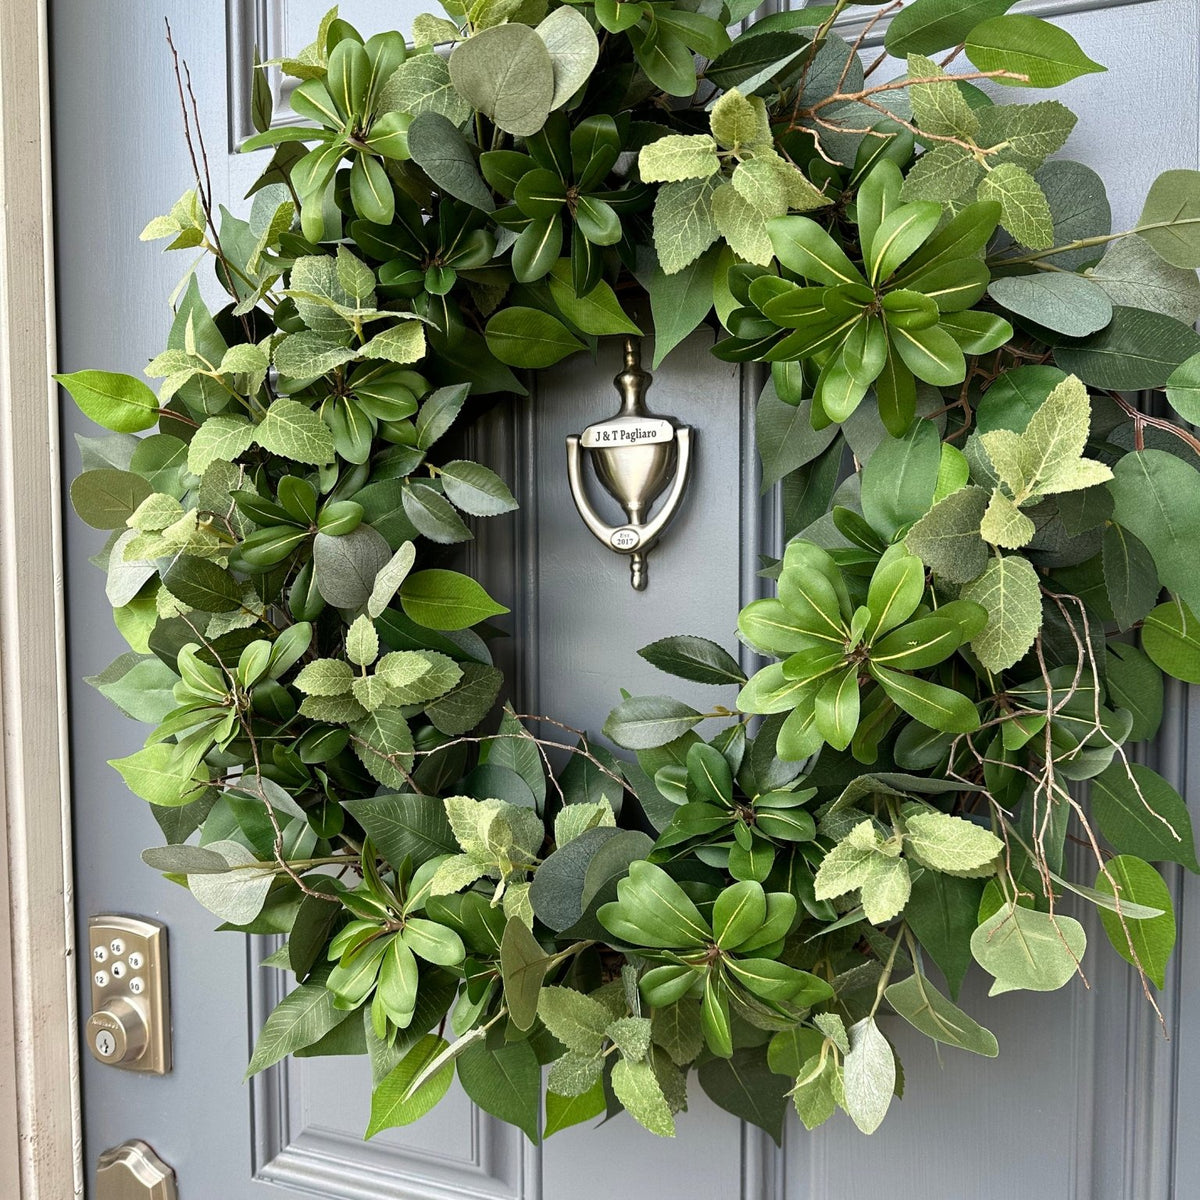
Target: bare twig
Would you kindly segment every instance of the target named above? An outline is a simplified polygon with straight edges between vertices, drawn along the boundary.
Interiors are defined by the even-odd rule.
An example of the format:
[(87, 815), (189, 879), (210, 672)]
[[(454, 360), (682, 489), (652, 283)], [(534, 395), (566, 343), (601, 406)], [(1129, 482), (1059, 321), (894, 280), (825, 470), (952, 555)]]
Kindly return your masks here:
[[(218, 225), (214, 215), (213, 193), (210, 167), (201, 125), (198, 102), (193, 88), (188, 63), (179, 56), (175, 45), (169, 20), (165, 19), (166, 39), (172, 59), (183, 125), (184, 137), (196, 180), (196, 190), (212, 241), (213, 252), (219, 264), (225, 288), (235, 300), (239, 299), (233, 278), (234, 270), (221, 244)], [(243, 314), (240, 319), (247, 341), (253, 340), (247, 317)]]

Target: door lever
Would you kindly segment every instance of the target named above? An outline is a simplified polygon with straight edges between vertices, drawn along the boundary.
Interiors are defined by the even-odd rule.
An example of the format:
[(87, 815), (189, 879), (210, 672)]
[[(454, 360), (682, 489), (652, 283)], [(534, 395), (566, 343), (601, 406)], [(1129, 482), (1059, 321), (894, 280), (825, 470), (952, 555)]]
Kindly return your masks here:
[[(646, 407), (645, 395), (653, 377), (640, 366), (640, 343), (627, 337), (624, 343), (624, 370), (613, 379), (622, 403), (614, 416), (567, 437), (568, 482), (577, 511), (592, 534), (616, 553), (630, 557), (631, 583), (636, 591), (647, 587), (647, 556), (680, 509), (691, 474), (692, 429), (669, 418), (653, 416)], [(612, 526), (594, 508), (585, 484), (584, 453), (590, 458), (599, 482), (624, 510), (626, 523)], [(660, 509), (651, 517), (651, 506), (670, 484), (670, 489)]]
[(101, 1153), (97, 1166), (95, 1200), (178, 1200), (175, 1172), (162, 1161), (148, 1144), (139, 1140), (131, 1140)]

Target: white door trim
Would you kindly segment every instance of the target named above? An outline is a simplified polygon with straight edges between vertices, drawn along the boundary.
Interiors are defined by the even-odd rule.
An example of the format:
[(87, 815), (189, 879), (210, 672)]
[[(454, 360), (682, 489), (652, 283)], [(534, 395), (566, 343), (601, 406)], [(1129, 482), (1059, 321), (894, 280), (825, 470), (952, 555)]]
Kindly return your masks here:
[(0, 5), (0, 718), (0, 1020), (0, 1195), (21, 1200), (61, 1200), (82, 1195), (69, 794), (67, 765), (65, 655), (57, 390), (50, 377), (56, 355), (51, 186), (47, 0), (4, 0)]

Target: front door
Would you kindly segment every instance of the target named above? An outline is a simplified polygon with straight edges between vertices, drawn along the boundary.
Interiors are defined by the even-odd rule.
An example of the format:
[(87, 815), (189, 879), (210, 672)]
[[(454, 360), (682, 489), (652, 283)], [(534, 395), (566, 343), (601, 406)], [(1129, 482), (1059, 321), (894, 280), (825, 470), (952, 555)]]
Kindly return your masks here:
[[(968, 1005), (997, 1032), (1002, 1052), (996, 1062), (949, 1053), (940, 1064), (930, 1043), (896, 1030), (907, 1071), (905, 1096), (876, 1136), (864, 1139), (843, 1116), (810, 1136), (792, 1119), (781, 1150), (695, 1093), (675, 1142), (655, 1139), (627, 1118), (559, 1133), (540, 1148), (453, 1096), (416, 1125), (365, 1141), (371, 1069), (364, 1059), (292, 1059), (245, 1084), (242, 1077), (256, 1028), (277, 1000), (280, 973), (258, 967), (270, 940), (213, 934), (213, 919), (185, 893), (139, 862), (141, 848), (160, 842), (153, 819), (104, 762), (140, 747), (144, 733), (83, 682), (126, 649), (111, 621), (101, 576), (87, 563), (101, 539), (72, 518), (67, 527), (74, 833), (79, 944), (86, 948), (88, 915), (119, 912), (153, 917), (168, 926), (174, 1068), (165, 1076), (125, 1073), (83, 1055), (84, 1153), (90, 1188), (99, 1153), (134, 1137), (146, 1140), (176, 1172), (183, 1200), (438, 1198), (772, 1200), (917, 1199), (1186, 1200), (1200, 1179), (1200, 1141), (1186, 1134), (1200, 1094), (1200, 955), (1185, 931), (1165, 997), (1168, 1042), (1116, 956), (1096, 956), (1090, 991), (1077, 980), (1058, 993), (985, 1002), (977, 979)], [(563, 438), (613, 409), (618, 347), (609, 342), (595, 365), (577, 361), (539, 377), (533, 397), (498, 411), (478, 430), (482, 448), (520, 496), (521, 512), (493, 523), (481, 552), (494, 571), (488, 585), (509, 607), (518, 705), (596, 731), (624, 685), (636, 694), (662, 688), (635, 649), (669, 633), (703, 634), (733, 649), (736, 612), (759, 588), (757, 556), (779, 538), (776, 497), (758, 498), (752, 420), (759, 379), (712, 360), (703, 331), (672, 353), (658, 371), (650, 402), (696, 429), (699, 453), (686, 510), (651, 559), (649, 589), (634, 593), (624, 564), (590, 537), (569, 503)], [(61, 370), (101, 367), (135, 373), (162, 347), (182, 255), (163, 256), (137, 236), (150, 216), (167, 210), (191, 181), (162, 16), (165, 9), (200, 104), (216, 196), (234, 207), (257, 171), (235, 148), (250, 133), (248, 67), (255, 43), (267, 57), (304, 46), (320, 18), (320, 0), (165, 0), (159, 5), (57, 0), (51, 14)], [(1067, 151), (1104, 171), (1118, 229), (1135, 219), (1142, 193), (1120, 173), (1124, 162), (1145, 180), (1170, 167), (1200, 168), (1200, 10), (1194, 0), (1024, 0), (1017, 8), (1057, 17), (1110, 72), (1082, 77), (1060, 96), (1082, 118)], [(1187, 771), (1188, 700), (1178, 693), (1159, 751), (1159, 768), (1181, 788)], [(409, 26), (417, 1), (349, 0), (341, 14), (365, 31)], [(63, 475), (74, 475), (80, 460), (70, 434), (93, 433), (72, 408), (63, 417)], [(1186, 932), (1200, 919), (1199, 892), (1176, 903)], [(92, 962), (80, 957), (81, 1011), (86, 1015)]]

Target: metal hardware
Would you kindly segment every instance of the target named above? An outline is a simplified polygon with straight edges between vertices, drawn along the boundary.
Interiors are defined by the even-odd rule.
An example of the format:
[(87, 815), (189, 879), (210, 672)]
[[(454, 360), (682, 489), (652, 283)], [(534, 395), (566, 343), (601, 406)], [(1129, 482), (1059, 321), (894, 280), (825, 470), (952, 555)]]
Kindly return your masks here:
[(101, 1153), (97, 1165), (95, 1200), (178, 1200), (175, 1175), (172, 1169), (160, 1159), (150, 1146), (139, 1140), (131, 1140)]
[(91, 973), (91, 1014), (84, 1025), (88, 1049), (99, 1062), (129, 1070), (165, 1075), (171, 1069), (171, 1057), (166, 928), (156, 921), (104, 913), (89, 918), (89, 961)]
[[(613, 379), (621, 398), (621, 406), (613, 418), (588, 426), (581, 435), (567, 436), (568, 479), (573, 500), (586, 526), (600, 542), (619, 554), (630, 556), (631, 584), (636, 591), (647, 588), (647, 556), (679, 510), (690, 476), (692, 430), (667, 418), (653, 416), (646, 407), (644, 398), (653, 376), (641, 369), (639, 342), (627, 337), (624, 344), (624, 370)], [(626, 524), (614, 527), (596, 512), (586, 490), (582, 460), (586, 449), (600, 483), (624, 510)], [(650, 508), (670, 483), (670, 489), (660, 509), (651, 517)]]

